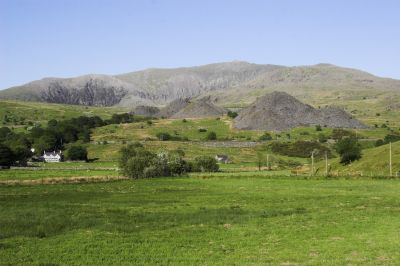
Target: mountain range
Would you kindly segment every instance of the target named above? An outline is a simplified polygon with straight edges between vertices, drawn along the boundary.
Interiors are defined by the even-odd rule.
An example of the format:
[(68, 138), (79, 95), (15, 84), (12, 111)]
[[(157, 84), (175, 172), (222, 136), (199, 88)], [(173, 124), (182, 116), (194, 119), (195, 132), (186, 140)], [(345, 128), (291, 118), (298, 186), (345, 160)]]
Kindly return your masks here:
[(222, 106), (245, 106), (256, 100), (257, 97), (273, 91), (284, 91), (303, 100), (318, 92), (340, 97), (350, 97), (358, 92), (365, 92), (400, 93), (400, 80), (391, 79), (378, 77), (363, 71), (326, 64), (321, 64), (309, 66), (289, 67), (283, 66), (254, 64), (240, 61), (226, 62), (201, 66), (170, 69), (150, 69), (118, 75), (97, 75), (93, 74), (72, 78), (46, 78), (0, 91), (0, 99), (12, 99), (95, 106), (112, 106), (135, 107), (140, 105), (162, 107), (174, 100), (181, 98), (200, 98), (208, 96), (213, 103)]

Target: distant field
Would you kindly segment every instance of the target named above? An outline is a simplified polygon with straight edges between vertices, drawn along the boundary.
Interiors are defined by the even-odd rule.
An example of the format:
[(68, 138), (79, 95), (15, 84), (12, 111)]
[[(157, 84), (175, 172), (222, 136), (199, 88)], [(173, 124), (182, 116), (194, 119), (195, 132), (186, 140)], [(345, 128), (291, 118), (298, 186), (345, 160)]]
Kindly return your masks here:
[(400, 215), (398, 209), (400, 184), (399, 180), (300, 180), (285, 178), (228, 175), (208, 178), (173, 178), (115, 182), (107, 183), (21, 187), (0, 187), (0, 251), (1, 265), (109, 265), (113, 264), (158, 265), (394, 265), (400, 260), (398, 249), (400, 243)]
[(129, 111), (125, 108), (107, 107), (91, 107), (75, 105), (52, 104), (48, 103), (31, 102), (6, 100), (0, 100), (0, 126), (9, 126), (20, 127), (29, 126), (29, 122), (36, 124), (47, 124), (47, 120), (56, 119), (61, 120), (76, 117), (83, 115), (88, 116), (99, 116), (103, 118), (110, 118), (115, 113), (119, 113)]

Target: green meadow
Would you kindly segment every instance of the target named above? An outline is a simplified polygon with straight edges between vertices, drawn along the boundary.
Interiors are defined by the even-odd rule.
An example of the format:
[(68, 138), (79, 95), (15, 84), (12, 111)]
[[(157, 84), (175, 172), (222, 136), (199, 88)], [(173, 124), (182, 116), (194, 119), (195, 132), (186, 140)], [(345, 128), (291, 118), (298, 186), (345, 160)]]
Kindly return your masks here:
[(399, 229), (400, 221), (398, 192), (400, 188), (399, 180), (309, 180), (258, 175), (223, 175), (219, 174), (174, 178), (168, 178), (88, 184), (0, 187), (0, 257), (3, 265), (195, 265), (396, 265), (400, 259), (398, 248), (400, 241)]

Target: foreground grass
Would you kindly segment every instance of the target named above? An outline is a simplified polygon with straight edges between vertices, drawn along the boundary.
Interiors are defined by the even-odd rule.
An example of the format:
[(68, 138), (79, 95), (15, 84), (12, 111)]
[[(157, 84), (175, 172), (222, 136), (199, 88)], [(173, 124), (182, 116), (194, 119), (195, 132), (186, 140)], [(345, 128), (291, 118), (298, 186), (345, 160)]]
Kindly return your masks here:
[(0, 187), (0, 256), (2, 264), (25, 265), (73, 265), (148, 264), (171, 265), (290, 265), (295, 264), (332, 265), (355, 264), (359, 265), (394, 264), (400, 260), (398, 249), (400, 243), (399, 180), (380, 180), (304, 180), (276, 179), (248, 176), (236, 177), (232, 173), (229, 178), (222, 176), (205, 179), (193, 177), (114, 182), (109, 183), (23, 187)]
[(56, 178), (77, 177), (103, 176), (118, 176), (119, 174), (117, 170), (74, 170), (52, 169), (25, 170), (15, 170), (12, 169), (8, 170), (0, 170), (0, 180), (32, 180), (44, 178)]

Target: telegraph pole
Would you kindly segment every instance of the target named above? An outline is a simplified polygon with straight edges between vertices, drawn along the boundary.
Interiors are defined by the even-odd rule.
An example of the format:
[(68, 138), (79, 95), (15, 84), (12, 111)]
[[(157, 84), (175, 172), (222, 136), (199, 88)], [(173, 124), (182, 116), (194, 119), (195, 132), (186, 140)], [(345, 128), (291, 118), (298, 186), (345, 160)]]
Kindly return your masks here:
[(392, 168), (392, 144), (390, 141), (389, 150), (389, 161), (390, 173), (390, 177), (394, 176), (393, 175)]
[(325, 171), (325, 175), (328, 176), (328, 159), (327, 152), (325, 152), (325, 169), (326, 167)]
[(270, 170), (269, 165), (269, 154), (267, 154), (267, 170), (269, 171)]
[(315, 175), (314, 174), (314, 151), (312, 151), (311, 158), (311, 176)]

